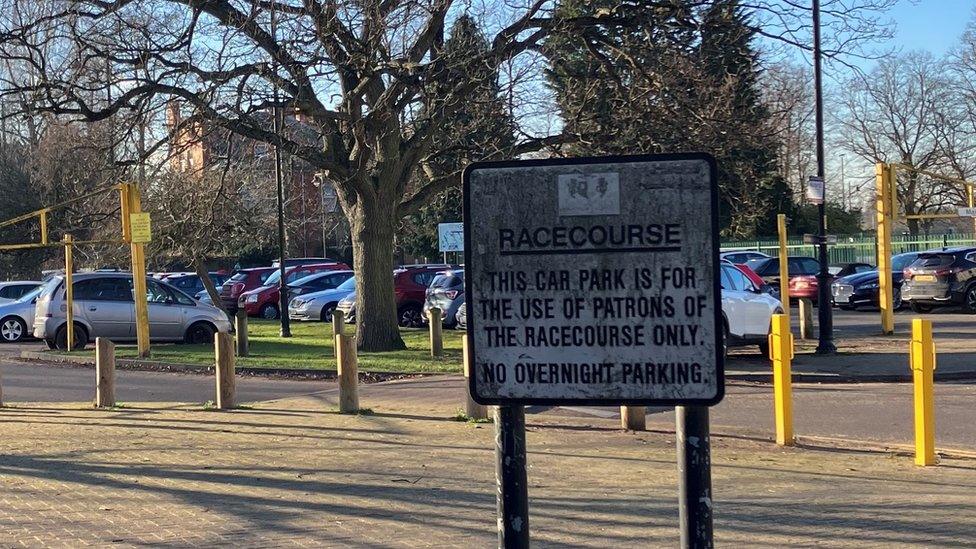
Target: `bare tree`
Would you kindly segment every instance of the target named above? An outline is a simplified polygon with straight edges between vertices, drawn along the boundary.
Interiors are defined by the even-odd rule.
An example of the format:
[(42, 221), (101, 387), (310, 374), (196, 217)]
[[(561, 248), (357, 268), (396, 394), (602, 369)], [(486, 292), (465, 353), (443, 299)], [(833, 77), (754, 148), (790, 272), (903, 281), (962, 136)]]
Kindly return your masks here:
[[(899, 163), (918, 170), (941, 170), (946, 166), (944, 125), (949, 114), (946, 107), (953, 104), (952, 86), (942, 69), (942, 63), (927, 53), (912, 53), (884, 61), (866, 77), (856, 77), (848, 83), (843, 94), (843, 114), (838, 117), (844, 146), (857, 156), (870, 162)], [(928, 178), (910, 170), (902, 170), (898, 176), (897, 198), (906, 215), (934, 212), (960, 203), (960, 189), (937, 179)], [(910, 234), (919, 234), (920, 224), (915, 218), (907, 221)]]

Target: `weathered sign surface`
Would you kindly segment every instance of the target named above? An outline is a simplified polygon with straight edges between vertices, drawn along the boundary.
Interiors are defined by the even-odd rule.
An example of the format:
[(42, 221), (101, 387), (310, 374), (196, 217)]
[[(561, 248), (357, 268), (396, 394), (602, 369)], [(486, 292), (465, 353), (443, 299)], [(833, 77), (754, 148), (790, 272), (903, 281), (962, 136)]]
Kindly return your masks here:
[(712, 405), (723, 397), (722, 316), (718, 278), (717, 197), (714, 160), (706, 155), (690, 154), (472, 164), (464, 173), (466, 302), (472, 364), (471, 391), (477, 401), (488, 404), (570, 403), (671, 405), (678, 404)]

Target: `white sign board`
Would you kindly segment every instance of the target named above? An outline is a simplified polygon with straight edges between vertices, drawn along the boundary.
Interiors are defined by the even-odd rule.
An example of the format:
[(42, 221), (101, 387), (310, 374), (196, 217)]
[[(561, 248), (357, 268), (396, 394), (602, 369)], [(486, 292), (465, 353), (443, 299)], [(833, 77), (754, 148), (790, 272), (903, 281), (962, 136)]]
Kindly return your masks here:
[(824, 203), (825, 189), (824, 180), (817, 176), (810, 176), (808, 182), (806, 193), (806, 198), (809, 203), (818, 205)]
[(478, 402), (487, 404), (712, 405), (723, 397), (722, 316), (718, 272), (718, 204), (714, 159), (704, 154), (523, 161), (473, 164), (464, 172), (466, 291), (471, 393)]
[(963, 208), (957, 208), (957, 214), (962, 217), (976, 217), (976, 208), (970, 207)]
[(460, 252), (464, 250), (464, 236), (463, 223), (440, 223), (438, 226), (439, 252)]

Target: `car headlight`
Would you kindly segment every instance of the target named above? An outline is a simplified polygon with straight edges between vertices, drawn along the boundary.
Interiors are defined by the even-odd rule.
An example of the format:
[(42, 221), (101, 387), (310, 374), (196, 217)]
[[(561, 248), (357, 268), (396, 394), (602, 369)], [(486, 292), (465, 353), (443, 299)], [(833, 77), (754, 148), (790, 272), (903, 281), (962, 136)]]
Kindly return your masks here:
[(248, 303), (256, 303), (258, 299), (257, 295), (252, 294), (247, 296), (246, 301)]

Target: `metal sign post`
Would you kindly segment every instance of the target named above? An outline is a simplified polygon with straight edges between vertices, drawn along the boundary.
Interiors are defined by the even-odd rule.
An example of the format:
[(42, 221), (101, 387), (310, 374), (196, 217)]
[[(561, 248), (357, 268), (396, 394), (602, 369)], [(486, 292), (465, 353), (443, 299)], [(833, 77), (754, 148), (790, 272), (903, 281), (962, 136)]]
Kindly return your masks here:
[(497, 421), (499, 540), (502, 547), (526, 547), (529, 538), (525, 460), (524, 405), (689, 406), (679, 411), (679, 466), (682, 473), (682, 501), (699, 503), (682, 506), (688, 539), (711, 539), (711, 502), (707, 408), (724, 397), (723, 338), (725, 323), (721, 309), (718, 252), (718, 205), (715, 161), (708, 155), (688, 154), (572, 159), (559, 159), (471, 164), (464, 173), (464, 242), (469, 342), (466, 351), (471, 370), (468, 389), (477, 403), (498, 405)]

